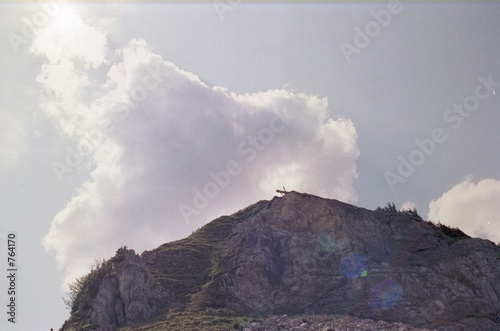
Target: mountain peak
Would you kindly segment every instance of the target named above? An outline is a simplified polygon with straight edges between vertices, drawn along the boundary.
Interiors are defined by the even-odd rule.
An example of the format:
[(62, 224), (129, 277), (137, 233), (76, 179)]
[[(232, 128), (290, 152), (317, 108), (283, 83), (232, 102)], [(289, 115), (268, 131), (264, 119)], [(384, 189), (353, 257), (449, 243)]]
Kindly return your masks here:
[(223, 216), (207, 224), (185, 239), (165, 244), (140, 256), (127, 249), (119, 249), (116, 256), (91, 272), (94, 289), (76, 306), (62, 330), (111, 330), (121, 327), (125, 330), (134, 330), (141, 322), (145, 330), (211, 330), (252, 329), (250, 319), (287, 315), (326, 316), (339, 315), (395, 323), (405, 323), (410, 331), (414, 327), (448, 330), (457, 327), (469, 330), (497, 330), (499, 325), (500, 298), (500, 248), (491, 241), (454, 235), (431, 223), (403, 212), (372, 211), (338, 201), (292, 191), (268, 201), (260, 201), (230, 216)]

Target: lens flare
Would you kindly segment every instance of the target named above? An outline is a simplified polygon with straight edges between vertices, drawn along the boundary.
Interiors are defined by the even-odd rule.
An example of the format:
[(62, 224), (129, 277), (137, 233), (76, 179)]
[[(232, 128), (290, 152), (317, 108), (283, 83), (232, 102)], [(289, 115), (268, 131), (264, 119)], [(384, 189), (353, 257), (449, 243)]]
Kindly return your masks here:
[(354, 279), (360, 277), (365, 277), (362, 275), (366, 275), (365, 265), (366, 261), (364, 257), (360, 254), (356, 253), (351, 253), (341, 261), (341, 272), (343, 277), (349, 279)]
[(403, 295), (403, 291), (400, 285), (392, 278), (386, 278), (374, 286), (372, 290), (371, 297), (371, 303), (373, 308), (378, 309), (390, 309), (395, 305), (402, 299)]

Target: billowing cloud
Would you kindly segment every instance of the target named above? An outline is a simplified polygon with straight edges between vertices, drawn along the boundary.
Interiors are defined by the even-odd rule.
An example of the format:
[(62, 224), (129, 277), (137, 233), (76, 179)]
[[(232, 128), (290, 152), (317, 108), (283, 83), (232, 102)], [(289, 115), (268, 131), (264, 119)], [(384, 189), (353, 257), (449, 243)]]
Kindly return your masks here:
[(356, 142), (357, 134), (352, 122), (346, 118), (330, 118), (326, 98), (280, 89), (240, 95), (218, 86), (208, 86), (195, 75), (182, 70), (159, 55), (143, 40), (133, 40), (106, 58), (100, 55), (106, 54), (105, 34), (77, 20), (73, 33), (86, 41), (83, 48), (55, 52), (45, 49), (52, 38), (61, 38), (57, 29), (42, 33), (34, 41), (32, 51), (46, 59), (38, 79), (45, 90), (41, 106), (64, 133), (78, 140), (78, 145), (68, 149), (65, 162), (53, 162), (55, 176), (62, 180), (82, 164), (92, 165), (91, 178), (55, 217), (43, 243), (46, 248), (55, 252), (59, 265), (67, 271), (69, 279), (86, 270), (94, 257), (110, 256), (119, 246), (126, 245), (140, 251), (187, 235), (193, 230), (217, 216), (230, 213), (260, 199), (270, 199), (282, 187), (352, 202), (357, 200), (353, 185), (357, 175), (355, 162), (359, 154)]
[(461, 182), (453, 187), (437, 199), (431, 201), (429, 205), (429, 211), (428, 218), (435, 222), (440, 222), (449, 226), (457, 227), (469, 235), (475, 237), (479, 237), (491, 240), (496, 243), (500, 243), (500, 219), (498, 216), (500, 212), (500, 180), (492, 179), (485, 179), (475, 183), (472, 176), (468, 176)]

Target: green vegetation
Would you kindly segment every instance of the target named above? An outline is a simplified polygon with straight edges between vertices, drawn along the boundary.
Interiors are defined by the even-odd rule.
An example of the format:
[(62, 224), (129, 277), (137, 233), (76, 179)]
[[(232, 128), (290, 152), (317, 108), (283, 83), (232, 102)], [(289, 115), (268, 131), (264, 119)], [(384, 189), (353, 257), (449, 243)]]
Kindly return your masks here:
[(390, 213), (397, 213), (399, 212), (397, 208), (396, 208), (394, 203), (390, 202), (388, 202), (386, 206), (382, 208), (381, 206), (377, 207), (375, 211), (379, 212)]
[(96, 260), (94, 264), (91, 267), (91, 271), (87, 274), (78, 278), (72, 283), (68, 284), (69, 288), (69, 292), (67, 292), (68, 298), (63, 300), (68, 309), (73, 313), (78, 310), (83, 310), (90, 309), (92, 300), (97, 296), (99, 285), (107, 274), (111, 273), (112, 269), (112, 263), (119, 262), (120, 256), (120, 252), (128, 248), (125, 246), (116, 250), (116, 256), (108, 260), (103, 259), (102, 261)]
[(99, 285), (106, 274), (109, 262), (104, 260), (102, 261), (96, 261), (94, 265), (91, 267), (91, 271), (87, 274), (78, 278), (72, 283), (68, 284), (69, 286), (68, 299), (63, 299), (68, 309), (73, 313), (79, 309), (91, 309), (90, 304), (97, 294)]
[[(387, 214), (403, 214), (418, 222), (422, 222), (423, 220), (421, 216), (418, 213), (416, 209), (400, 210), (397, 209), (394, 203), (388, 202), (385, 207), (377, 207), (375, 211)], [(447, 236), (454, 239), (464, 239), (471, 238), (459, 229), (451, 227), (443, 224), (439, 222), (437, 224), (430, 221), (427, 222), (436, 229), (441, 231)]]
[(455, 227), (451, 227), (443, 224), (439, 222), (437, 224), (432, 222), (433, 221), (429, 221), (429, 225), (430, 224), (435, 228), (441, 231), (446, 235), (451, 238), (457, 239), (461, 239), (472, 238), (469, 236), (459, 229)]
[(423, 221), (422, 217), (417, 212), (416, 208), (403, 210), (398, 210), (395, 205), (394, 203), (388, 202), (386, 206), (382, 208), (381, 207), (377, 207), (375, 211), (380, 212), (387, 214), (402, 214), (406, 215), (416, 221), (421, 222)]
[(108, 270), (109, 262), (104, 260), (102, 261), (96, 261), (92, 267), (89, 273), (81, 277), (77, 278), (74, 282), (69, 284), (68, 299), (63, 299), (68, 309), (71, 309), (71, 317), (63, 324), (63, 330), (67, 325), (72, 327), (66, 330), (88, 330), (95, 329), (90, 321), (90, 317), (92, 301), (97, 295), (100, 283), (105, 276)]

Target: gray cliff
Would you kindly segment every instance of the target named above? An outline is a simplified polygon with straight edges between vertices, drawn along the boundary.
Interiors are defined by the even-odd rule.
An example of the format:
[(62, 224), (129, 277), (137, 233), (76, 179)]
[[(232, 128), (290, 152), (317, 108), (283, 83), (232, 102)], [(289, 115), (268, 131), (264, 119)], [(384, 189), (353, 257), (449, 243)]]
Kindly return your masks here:
[(395, 322), (399, 321), (419, 327), (462, 328), (466, 330), (499, 330), (500, 292), (500, 248), (490, 241), (478, 239), (457, 239), (450, 238), (427, 222), (418, 222), (403, 214), (388, 215), (304, 194), (290, 193), (283, 198), (274, 200), (271, 206), (246, 222), (237, 224), (228, 242), (229, 252), (235, 256), (229, 261), (228, 272), (219, 275), (219, 289), (233, 299), (227, 304), (234, 310), (244, 312), (257, 312), (262, 314), (290, 312), (297, 313), (344, 313), (366, 318)]

